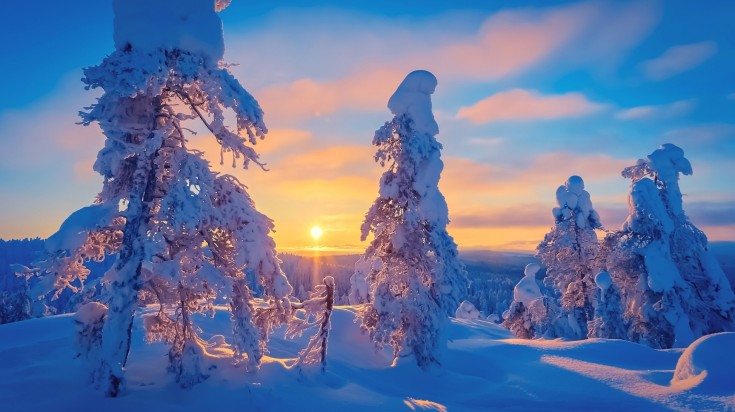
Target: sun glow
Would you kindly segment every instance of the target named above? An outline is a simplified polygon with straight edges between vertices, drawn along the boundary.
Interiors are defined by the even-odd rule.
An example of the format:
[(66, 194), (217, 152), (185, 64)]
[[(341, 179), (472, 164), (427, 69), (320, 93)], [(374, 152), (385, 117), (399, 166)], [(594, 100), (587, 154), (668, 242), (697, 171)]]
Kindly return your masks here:
[(323, 229), (318, 226), (313, 226), (311, 229), (310, 233), (313, 239), (315, 240), (319, 240), (323, 234)]

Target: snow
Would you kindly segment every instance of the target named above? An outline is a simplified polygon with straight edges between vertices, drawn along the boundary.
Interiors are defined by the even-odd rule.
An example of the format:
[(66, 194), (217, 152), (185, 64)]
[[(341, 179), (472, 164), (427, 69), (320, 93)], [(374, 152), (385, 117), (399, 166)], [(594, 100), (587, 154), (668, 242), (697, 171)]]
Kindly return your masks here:
[(408, 115), (413, 121), (413, 127), (416, 132), (421, 133), (425, 133), (433, 136), (439, 133), (439, 129), (432, 112), (431, 94), (433, 94), (437, 85), (437, 78), (431, 73), (424, 70), (417, 70), (408, 74), (389, 100), (388, 107), (395, 116)]
[[(326, 375), (312, 374), (289, 368), (308, 337), (293, 341), (283, 339), (278, 332), (274, 334), (260, 370), (251, 374), (233, 365), (228, 357), (232, 349), (221, 343), (221, 335), (230, 336), (229, 312), (220, 308), (212, 319), (196, 315), (196, 323), (202, 327), (202, 338), (211, 343), (206, 345), (208, 360), (214, 368), (208, 371), (210, 378), (190, 389), (181, 389), (166, 370), (168, 346), (162, 343), (144, 344), (141, 316), (137, 316), (133, 329), (132, 348), (127, 369), (128, 392), (120, 398), (108, 399), (88, 385), (86, 372), (78, 359), (74, 359), (73, 316), (67, 315), (29, 320), (0, 326), (0, 396), (3, 412), (97, 410), (111, 412), (140, 410), (229, 411), (242, 409), (270, 411), (407, 411), (412, 404), (416, 410), (446, 410), (456, 412), (497, 410), (536, 411), (594, 410), (598, 411), (639, 410), (729, 410), (735, 407), (734, 371), (733, 358), (728, 356), (735, 343), (735, 333), (712, 335), (695, 343), (680, 357), (682, 350), (656, 350), (626, 341), (597, 339), (576, 342), (513, 339), (507, 331), (486, 321), (452, 320), (447, 332), (449, 341), (442, 367), (425, 373), (408, 359), (401, 359), (391, 368), (392, 357), (389, 351), (378, 352), (354, 322), (357, 307), (334, 307)], [(156, 311), (157, 306), (141, 309), (148, 313)]]
[(658, 149), (647, 156), (651, 169), (656, 172), (658, 178), (665, 182), (677, 181), (679, 173), (690, 176), (693, 172), (691, 164), (684, 156), (684, 151), (676, 145), (669, 143), (665, 143)]
[(84, 325), (91, 324), (100, 321), (107, 314), (108, 308), (107, 306), (98, 302), (90, 302), (81, 306), (78, 310), (74, 316), (75, 321)]
[(522, 302), (525, 307), (529, 307), (532, 301), (543, 296), (542, 295), (535, 277), (536, 273), (540, 270), (540, 265), (533, 263), (527, 265), (524, 271), (525, 275), (514, 288), (514, 301)]
[(79, 248), (86, 243), (89, 232), (102, 227), (109, 225), (114, 218), (118, 214), (117, 208), (106, 205), (92, 205), (80, 209), (71, 214), (62, 224), (59, 230), (49, 237), (45, 242), (45, 251), (51, 254), (64, 250), (73, 251)]
[(478, 320), (481, 318), (481, 314), (479, 310), (470, 302), (464, 299), (460, 304), (456, 311), (455, 316), (458, 319), (474, 320)]
[(735, 358), (731, 354), (732, 349), (735, 348), (735, 332), (724, 332), (703, 336), (690, 345), (682, 354), (677, 363), (671, 383), (675, 387), (691, 389), (694, 393), (712, 394), (732, 396), (735, 391)]
[(567, 220), (574, 218), (575, 224), (580, 228), (585, 229), (588, 225), (592, 228), (601, 228), (599, 216), (593, 208), (590, 194), (586, 191), (583, 179), (579, 176), (573, 175), (566, 180), (565, 184), (558, 187), (556, 191), (556, 198), (558, 207), (552, 208), (552, 213), (557, 222)]
[(595, 276), (595, 280), (596, 284), (601, 291), (603, 296), (605, 291), (611, 286), (612, 282), (610, 273), (605, 271), (601, 271)]
[[(124, 50), (131, 48), (136, 51), (154, 52), (160, 49), (168, 50), (179, 49), (202, 55), (216, 62), (222, 59), (224, 52), (222, 22), (216, 13), (214, 0), (113, 0), (114, 20), (114, 38), (116, 50)], [(217, 0), (217, 8), (222, 9), (228, 5), (229, 1)]]

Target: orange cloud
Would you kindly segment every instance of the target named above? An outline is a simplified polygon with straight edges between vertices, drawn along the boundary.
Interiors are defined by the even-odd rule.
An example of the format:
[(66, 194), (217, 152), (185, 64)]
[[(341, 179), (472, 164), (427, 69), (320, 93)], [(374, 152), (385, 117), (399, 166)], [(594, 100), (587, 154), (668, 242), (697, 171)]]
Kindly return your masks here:
[[(269, 56), (275, 51), (289, 52), (292, 56), (280, 55), (274, 57), (278, 67), (271, 67), (270, 76), (265, 76), (263, 67), (249, 67), (260, 78), (284, 77), (284, 67), (305, 67), (306, 72), (314, 71), (314, 55), (328, 61), (342, 56), (356, 44), (366, 48), (365, 53), (358, 53), (346, 63), (341, 59), (336, 63), (338, 73), (325, 80), (307, 76), (262, 86), (256, 94), (267, 114), (281, 121), (293, 121), (306, 118), (327, 116), (340, 110), (383, 110), (388, 99), (407, 72), (417, 69), (431, 70), (441, 81), (485, 81), (520, 75), (570, 48), (582, 51), (575, 54), (576, 64), (601, 61), (629, 48), (641, 39), (653, 25), (656, 13), (649, 3), (632, 4), (617, 8), (596, 1), (553, 8), (503, 11), (487, 17), (475, 32), (468, 34), (451, 23), (430, 25), (430, 31), (419, 28), (413, 32), (396, 28), (396, 21), (372, 22), (369, 33), (364, 32), (362, 20), (347, 25), (355, 16), (338, 16), (345, 27), (340, 38), (322, 33), (320, 27), (313, 27), (297, 19), (296, 25), (285, 18), (278, 27), (286, 31), (301, 30), (308, 40), (299, 43), (299, 50), (293, 50), (282, 37), (284, 33), (258, 34), (256, 42), (249, 38), (235, 39), (234, 43), (248, 43), (242, 50), (251, 50), (252, 44), (267, 44)], [(579, 110), (592, 104), (572, 95), (562, 99), (561, 103), (577, 104)], [(233, 61), (248, 61), (247, 56), (235, 56)], [(620, 28), (620, 21), (626, 22), (625, 30)], [(545, 107), (544, 114), (552, 109)]]
[(354, 109), (365, 109), (374, 110), (384, 108), (387, 101), (395, 88), (405, 76), (405, 72), (398, 70), (378, 69), (359, 73), (331, 81), (319, 82), (309, 79), (301, 79), (285, 85), (277, 85), (266, 88), (259, 93), (260, 102), (265, 112), (280, 120), (292, 120), (305, 118), (326, 116), (339, 110)]
[(510, 121), (539, 119), (543, 120), (585, 116), (599, 111), (605, 106), (590, 101), (584, 96), (578, 93), (569, 93), (561, 95), (545, 96), (533, 91), (521, 89), (515, 89), (507, 91), (500, 92), (484, 99), (471, 106), (460, 108), (456, 118), (465, 119), (476, 124), (483, 124), (495, 121)]

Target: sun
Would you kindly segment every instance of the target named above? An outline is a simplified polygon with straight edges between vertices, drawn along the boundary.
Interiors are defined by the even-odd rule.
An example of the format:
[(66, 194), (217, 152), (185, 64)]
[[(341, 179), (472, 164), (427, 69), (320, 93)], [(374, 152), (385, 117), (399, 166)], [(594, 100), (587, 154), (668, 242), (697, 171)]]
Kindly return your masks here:
[(323, 234), (323, 229), (318, 226), (313, 226), (311, 229), (310, 233), (312, 237), (315, 240), (319, 240), (320, 238)]

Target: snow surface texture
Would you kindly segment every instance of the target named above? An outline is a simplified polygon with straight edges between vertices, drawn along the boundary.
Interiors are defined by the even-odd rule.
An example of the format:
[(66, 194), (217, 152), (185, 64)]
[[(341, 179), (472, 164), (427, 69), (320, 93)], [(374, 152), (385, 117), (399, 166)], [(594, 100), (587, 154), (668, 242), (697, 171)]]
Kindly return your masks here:
[(433, 94), (437, 85), (437, 78), (431, 73), (424, 70), (417, 70), (408, 74), (389, 100), (388, 107), (395, 116), (408, 115), (413, 121), (413, 127), (416, 132), (429, 134), (433, 136), (439, 133), (439, 129), (432, 112), (431, 94)]
[[(354, 321), (355, 307), (335, 307), (326, 375), (302, 373), (296, 368), (288, 369), (309, 336), (293, 341), (282, 339), (282, 333), (273, 334), (269, 355), (258, 372), (250, 374), (231, 364), (232, 347), (223, 342), (221, 336), (230, 334), (229, 312), (220, 309), (212, 319), (197, 315), (196, 322), (201, 325), (209, 365), (215, 366), (208, 380), (189, 390), (179, 388), (166, 370), (168, 346), (162, 343), (148, 344), (143, 343), (142, 316), (137, 316), (133, 330), (133, 346), (128, 367), (128, 393), (117, 399), (105, 398), (88, 386), (81, 361), (72, 358), (74, 338), (69, 332), (73, 327), (73, 316), (67, 315), (29, 320), (0, 326), (0, 398), (3, 412), (100, 410), (107, 412), (172, 410), (181, 411), (233, 411), (242, 409), (268, 411), (393, 411), (424, 410), (419, 405), (433, 405), (434, 409), (454, 412), (500, 410), (527, 411), (549, 411), (592, 410), (599, 411), (730, 410), (735, 407), (735, 392), (732, 377), (716, 363), (704, 363), (699, 356), (706, 355), (723, 362), (733, 345), (732, 334), (715, 335), (692, 346), (696, 368), (706, 368), (707, 376), (700, 384), (697, 380), (681, 380), (671, 383), (682, 350), (657, 350), (625, 341), (596, 339), (574, 342), (512, 339), (508, 331), (484, 321), (452, 320), (447, 332), (450, 342), (440, 373), (424, 373), (409, 359), (402, 359), (391, 368), (392, 354), (376, 351)], [(724, 391), (715, 395), (701, 392), (699, 387), (711, 381)], [(154, 313), (157, 307), (148, 307), (143, 312)]]
[[(180, 49), (206, 56), (216, 62), (222, 59), (224, 52), (222, 22), (216, 13), (214, 0), (113, 0), (114, 19), (114, 38), (116, 50), (130, 49), (142, 52), (153, 52), (159, 49), (169, 50)], [(218, 11), (228, 6), (229, 1), (217, 0), (216, 5)]]
[(735, 389), (735, 357), (731, 356), (731, 352), (735, 345), (735, 333), (725, 332), (705, 336), (698, 339), (685, 350), (677, 363), (671, 385), (695, 386), (695, 392), (702, 393), (724, 395), (732, 394)]
[(518, 302), (522, 302), (524, 306), (529, 307), (532, 301), (542, 297), (539, 286), (536, 280), (536, 273), (541, 269), (539, 265), (534, 263), (532, 263), (527, 265), (524, 271), (525, 275), (514, 288), (514, 301)]

